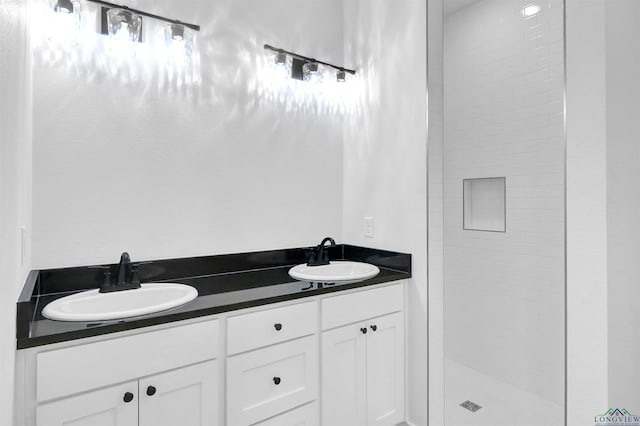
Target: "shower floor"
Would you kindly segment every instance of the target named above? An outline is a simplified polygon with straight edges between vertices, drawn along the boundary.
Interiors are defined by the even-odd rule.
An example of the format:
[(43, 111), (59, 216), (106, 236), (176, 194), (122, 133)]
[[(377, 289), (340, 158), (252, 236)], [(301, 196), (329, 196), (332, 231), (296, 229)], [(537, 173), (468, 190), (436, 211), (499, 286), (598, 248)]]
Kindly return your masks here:
[[(445, 364), (445, 426), (562, 426), (564, 422), (564, 411), (562, 406), (536, 395), (490, 377), (453, 361), (447, 360)], [(468, 400), (483, 407), (474, 413), (458, 405)]]

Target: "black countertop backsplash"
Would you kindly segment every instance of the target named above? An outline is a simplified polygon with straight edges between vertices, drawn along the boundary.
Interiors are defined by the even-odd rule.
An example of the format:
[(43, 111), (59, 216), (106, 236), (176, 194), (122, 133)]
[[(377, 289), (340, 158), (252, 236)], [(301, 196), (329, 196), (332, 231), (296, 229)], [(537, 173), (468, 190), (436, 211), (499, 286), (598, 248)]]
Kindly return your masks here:
[(305, 262), (309, 248), (299, 248), (235, 254), (139, 262), (138, 273), (142, 283), (155, 282), (173, 282), (187, 284), (197, 288), (199, 295), (195, 300), (176, 308), (138, 317), (102, 322), (78, 322), (56, 321), (44, 318), (41, 313), (44, 306), (55, 299), (81, 291), (98, 288), (103, 282), (105, 269), (110, 268), (114, 277), (118, 264), (31, 271), (17, 303), (17, 348), (21, 349), (165, 323), (321, 294), (377, 284), (411, 277), (411, 255), (348, 245), (338, 245), (329, 249), (330, 260), (347, 260), (371, 263), (380, 268), (380, 273), (375, 277), (361, 282), (349, 284), (311, 284), (293, 280), (287, 273), (291, 267)]

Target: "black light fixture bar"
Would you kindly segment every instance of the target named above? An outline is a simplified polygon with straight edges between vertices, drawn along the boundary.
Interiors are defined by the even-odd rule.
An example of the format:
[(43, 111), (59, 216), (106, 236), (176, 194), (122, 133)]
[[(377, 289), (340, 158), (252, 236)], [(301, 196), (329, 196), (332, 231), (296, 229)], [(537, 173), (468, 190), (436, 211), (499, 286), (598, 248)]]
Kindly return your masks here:
[[(318, 60), (317, 59), (305, 56), (292, 52), (283, 49), (277, 48), (268, 44), (264, 44), (264, 49), (272, 51), (278, 53), (283, 53), (290, 56), (303, 62), (312, 62), (321, 64), (327, 66), (331, 67), (339, 71), (343, 71), (355, 75), (356, 71)], [(91, 0), (89, 1), (95, 1)]]
[(200, 27), (199, 25), (187, 23), (157, 15), (143, 11), (131, 8), (123, 5), (119, 5), (105, 1), (99, 0), (87, 0), (87, 1), (105, 6), (109, 8), (115, 8), (124, 9), (130, 11), (139, 15), (155, 19), (169, 23), (182, 25), (195, 31), (200, 31)]

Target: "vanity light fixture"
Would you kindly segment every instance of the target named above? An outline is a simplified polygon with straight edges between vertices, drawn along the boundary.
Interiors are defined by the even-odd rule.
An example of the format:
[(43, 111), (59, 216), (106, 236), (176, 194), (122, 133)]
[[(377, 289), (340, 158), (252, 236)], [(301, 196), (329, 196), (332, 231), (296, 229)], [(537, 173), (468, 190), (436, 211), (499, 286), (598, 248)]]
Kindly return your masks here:
[[(172, 29), (172, 38), (177, 41), (180, 37), (184, 37), (184, 33), (187, 28), (193, 31), (200, 31), (200, 25), (182, 22), (178, 20), (167, 18), (163, 16), (154, 14), (122, 5), (118, 5), (110, 2), (99, 0), (85, 0), (103, 6), (101, 11), (102, 25), (101, 30), (102, 34), (109, 35), (108, 20), (108, 11), (112, 9), (117, 9), (130, 12), (131, 13), (143, 17), (151, 18), (175, 25)], [(142, 41), (140, 37), (137, 41)]]
[(336, 77), (338, 82), (345, 82), (347, 73), (355, 75), (356, 71), (315, 59), (269, 45), (265, 43), (264, 49), (272, 51), (276, 53), (274, 60), (276, 64), (286, 64), (288, 56), (292, 58), (290, 77), (294, 79), (316, 82), (322, 81), (322, 71), (321, 66), (335, 69), (337, 72)]

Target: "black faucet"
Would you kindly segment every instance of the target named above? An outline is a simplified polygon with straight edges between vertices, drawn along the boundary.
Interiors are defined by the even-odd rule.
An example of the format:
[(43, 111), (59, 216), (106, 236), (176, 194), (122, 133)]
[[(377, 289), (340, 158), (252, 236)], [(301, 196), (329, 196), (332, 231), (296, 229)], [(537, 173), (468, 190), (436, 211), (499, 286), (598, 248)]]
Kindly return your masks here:
[(320, 244), (311, 250), (307, 264), (307, 266), (314, 266), (327, 265), (330, 263), (328, 253), (328, 248), (324, 246), (328, 242), (330, 243), (330, 247), (336, 246), (335, 240), (330, 237), (325, 237)]
[(127, 252), (123, 252), (121, 256), (119, 265), (118, 265), (116, 282), (112, 284), (110, 277), (110, 269), (105, 275), (105, 280), (99, 291), (101, 293), (105, 293), (124, 290), (137, 289), (141, 287), (140, 282), (135, 271), (132, 267), (129, 254)]

